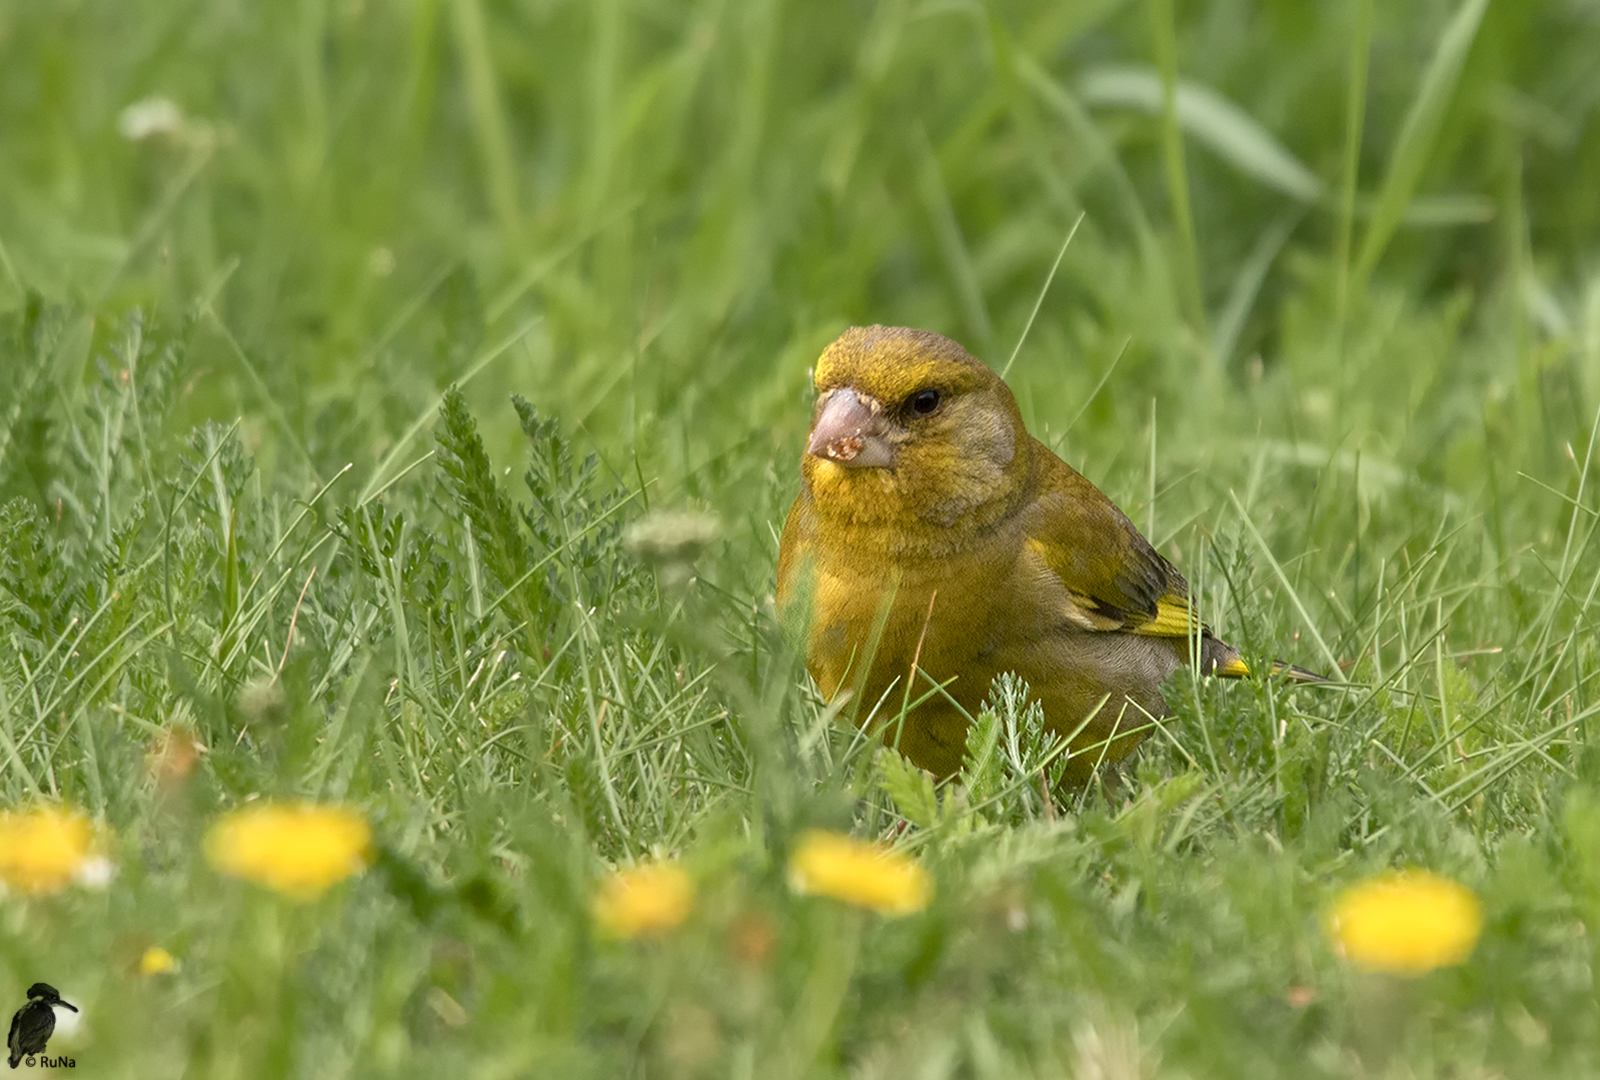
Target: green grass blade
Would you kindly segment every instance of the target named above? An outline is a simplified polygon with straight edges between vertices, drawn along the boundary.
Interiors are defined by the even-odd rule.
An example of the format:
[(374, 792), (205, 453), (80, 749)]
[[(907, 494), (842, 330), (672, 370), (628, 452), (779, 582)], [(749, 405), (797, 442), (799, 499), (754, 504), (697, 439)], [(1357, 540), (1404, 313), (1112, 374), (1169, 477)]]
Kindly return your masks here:
[[(1176, 120), (1183, 133), (1196, 140), (1241, 173), (1299, 201), (1314, 204), (1325, 197), (1325, 186), (1319, 177), (1241, 107), (1213, 89), (1195, 81), (1178, 79), (1175, 87)], [(1089, 69), (1079, 78), (1078, 91), (1086, 104), (1104, 108), (1117, 107), (1133, 109), (1151, 116), (1163, 116), (1164, 102), (1163, 76), (1154, 69), (1133, 65), (1105, 65)]]
[(1160, 73), (1163, 164), (1170, 206), (1178, 236), (1182, 262), (1177, 274), (1178, 290), (1189, 319), (1204, 341), (1210, 342), (1205, 327), (1204, 287), (1201, 278), (1199, 249), (1190, 198), (1189, 184), (1177, 95), (1178, 87), (1176, 32), (1173, 0), (1149, 0), (1151, 27), (1157, 68)]
[(1354, 288), (1359, 289), (1382, 255), (1400, 222), (1428, 163), (1448, 106), (1456, 91), (1460, 75), (1488, 4), (1488, 0), (1464, 0), (1447, 24), (1415, 94), (1393, 146), (1374, 215), (1365, 233), (1354, 273)]
[(1015, 346), (1000, 373), (1002, 379), (1006, 378), (1031, 329), (1068, 248), (1086, 216), (1086, 212), (1081, 212), (1069, 230), (1036, 299), (1033, 307)]
[(1350, 39), (1347, 66), (1345, 118), (1336, 256), (1335, 315), (1342, 334), (1348, 312), (1354, 220), (1359, 183), (1361, 151), (1365, 119), (1369, 58), (1375, 0), (1352, 0), (1355, 11), (1355, 27)]

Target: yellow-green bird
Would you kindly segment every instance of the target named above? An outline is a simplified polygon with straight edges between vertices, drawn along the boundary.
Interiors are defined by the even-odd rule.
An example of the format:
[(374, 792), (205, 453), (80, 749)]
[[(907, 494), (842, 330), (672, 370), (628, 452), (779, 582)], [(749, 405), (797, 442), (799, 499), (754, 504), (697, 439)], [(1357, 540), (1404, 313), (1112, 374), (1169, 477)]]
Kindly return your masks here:
[[(1014, 397), (999, 376), (953, 341), (923, 330), (876, 326), (849, 329), (825, 350), (815, 368), (816, 405), (802, 467), (803, 486), (782, 531), (777, 600), (784, 616), (809, 615), (804, 641), (808, 669), (828, 699), (850, 691), (859, 721), (893, 725), (888, 736), (914, 763), (943, 777), (960, 769), (969, 715), (976, 715), (998, 675), (1012, 671), (1027, 682), (1050, 728), (1072, 740), (1068, 778), (1085, 781), (1097, 765), (1118, 763), (1167, 710), (1162, 683), (1193, 656), (1201, 671), (1234, 678), (1250, 673), (1240, 654), (1199, 621), (1185, 580), (1101, 491), (1027, 432)], [(1322, 680), (1297, 668), (1290, 677)]]

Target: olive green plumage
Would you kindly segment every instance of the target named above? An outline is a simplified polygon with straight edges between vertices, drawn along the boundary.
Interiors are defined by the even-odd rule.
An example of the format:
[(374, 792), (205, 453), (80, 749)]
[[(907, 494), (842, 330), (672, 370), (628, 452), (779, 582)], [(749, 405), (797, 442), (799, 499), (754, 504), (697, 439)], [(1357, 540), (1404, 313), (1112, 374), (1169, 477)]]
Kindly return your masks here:
[(894, 736), (901, 751), (922, 767), (944, 776), (959, 769), (965, 747), (966, 713), (976, 715), (996, 676), (1011, 670), (1028, 682), (1050, 728), (1074, 738), (1069, 775), (1084, 780), (1098, 763), (1119, 762), (1167, 709), (1159, 688), (1197, 650), (1201, 670), (1232, 677), (1248, 673), (1238, 653), (1196, 620), (1185, 580), (1103, 493), (1026, 431), (1012, 392), (995, 373), (952, 341), (924, 331), (876, 326), (850, 329), (826, 349), (815, 368), (817, 405), (802, 467), (803, 485), (782, 532), (777, 599), (787, 619), (810, 615), (804, 631), (808, 668), (827, 697), (853, 693), (857, 718), (884, 723), (900, 716), (913, 666), (919, 669), (908, 699), (915, 704)]

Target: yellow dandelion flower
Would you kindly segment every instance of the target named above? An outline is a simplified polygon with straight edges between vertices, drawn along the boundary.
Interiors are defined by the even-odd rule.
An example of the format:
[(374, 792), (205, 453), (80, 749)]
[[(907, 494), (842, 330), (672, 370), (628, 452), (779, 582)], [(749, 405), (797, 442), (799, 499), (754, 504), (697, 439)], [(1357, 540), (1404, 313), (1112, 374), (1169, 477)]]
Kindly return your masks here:
[(611, 873), (603, 882), (593, 902), (593, 916), (598, 929), (608, 937), (627, 938), (662, 932), (677, 926), (686, 919), (693, 905), (694, 889), (692, 880), (682, 868), (672, 863), (657, 862)]
[(920, 861), (886, 848), (839, 833), (812, 830), (802, 834), (789, 862), (789, 884), (795, 892), (829, 897), (888, 915), (905, 915), (925, 909), (932, 895), (932, 879)]
[(363, 871), (371, 859), (371, 829), (363, 816), (348, 808), (302, 803), (258, 805), (227, 813), (210, 828), (204, 845), (208, 860), (220, 872), (261, 884), (297, 899), (311, 899), (345, 878)]
[(170, 973), (176, 970), (177, 964), (176, 960), (170, 952), (158, 946), (152, 946), (144, 951), (139, 962), (139, 970), (142, 975), (149, 976)]
[(93, 832), (90, 821), (80, 813), (51, 806), (41, 805), (26, 810), (0, 812), (0, 883), (26, 893), (43, 894), (59, 891), (77, 876), (90, 860)]
[(1462, 963), (1473, 949), (1481, 933), (1483, 918), (1479, 901), (1469, 888), (1427, 871), (1407, 871), (1382, 875), (1354, 886), (1342, 893), (1328, 918), (1328, 931), (1338, 953), (1363, 970), (1415, 976), (1438, 968)]

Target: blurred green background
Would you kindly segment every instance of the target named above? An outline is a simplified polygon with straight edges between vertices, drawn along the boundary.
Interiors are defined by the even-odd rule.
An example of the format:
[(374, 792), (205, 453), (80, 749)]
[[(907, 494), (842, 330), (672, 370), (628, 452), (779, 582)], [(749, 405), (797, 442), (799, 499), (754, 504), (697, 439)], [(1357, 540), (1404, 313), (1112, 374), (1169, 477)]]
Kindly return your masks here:
[[(86, 1010), (74, 1055), (107, 1075), (852, 1076), (1587, 1076), (1600, 1069), (1600, 757), (1588, 729), (1597, 705), (1594, 431), (1600, 396), (1600, 8), (1593, 0), (831, 0), (284, 0), (0, 0), (0, 795), (79, 806), (102, 827), (119, 874), (108, 890), (0, 899), (0, 1008), (44, 977)], [(935, 329), (1008, 372), (1031, 428), (1114, 497), (1188, 576), (1218, 629), (1247, 653), (1344, 673), (1349, 691), (1184, 683), (1173, 718), (1112, 788), (1041, 800), (1036, 739), (969, 771), (937, 800), (832, 723), (770, 617), (773, 562), (809, 414), (808, 366), (840, 329), (869, 321)], [(1354, 975), (1333, 955), (1319, 918), (1342, 883), (1400, 864), (1458, 877), (1484, 898), (1488, 928), (1467, 965), (1411, 983)], [(224, 881), (198, 852), (215, 813), (262, 796), (352, 803), (372, 820), (382, 852), (372, 872), (307, 906)], [(936, 871), (935, 907), (894, 923), (790, 895), (782, 867), (793, 835), (816, 824), (902, 842)], [(606, 867), (680, 856), (702, 898), (677, 937), (639, 944), (595, 939), (587, 900)], [(675, 549), (652, 510), (714, 515), (718, 538)], [(176, 973), (140, 976), (135, 959), (152, 943), (177, 956)], [(173, 738), (206, 748), (175, 777), (162, 749)], [(987, 715), (991, 736), (1022, 715), (1002, 698)]]
[[(1, 24), (3, 301), (14, 310), (28, 288), (97, 320), (58, 349), (63, 370), (103, 348), (120, 312), (135, 305), (170, 320), (204, 305), (185, 417), (245, 417), (246, 440), (268, 465), (328, 475), (349, 460), (365, 467), (475, 357), (501, 350), (471, 385), (501, 453), (514, 452), (505, 394), (516, 389), (616, 458), (636, 453), (645, 474), (714, 501), (748, 489), (796, 447), (808, 362), (848, 323), (914, 324), (949, 334), (998, 365), (1012, 352), (1068, 227), (1086, 216), (1013, 369), (1033, 425), (1066, 425), (1128, 341), (1127, 353), (1079, 422), (1087, 446), (1111, 454), (1157, 417), (1185, 447), (1218, 418), (1355, 447), (1444, 480), (1453, 439), (1480, 439), (1484, 400), (1538, 394), (1508, 421), (1521, 440), (1557, 448), (1586, 429), (1597, 376), (1593, 264), (1598, 227), (1594, 5), (1580, 1), (1471, 5), (1449, 56), (1437, 61), (1456, 4), (1373, 4), (1364, 28), (1359, 3), (622, 3), (424, 3), (7, 4)], [(1370, 30), (1364, 108), (1348, 141), (1352, 42)], [(1162, 60), (1178, 77), (1175, 140), (1163, 119)], [(152, 98), (176, 109), (127, 137)], [(1346, 167), (1357, 180), (1345, 228)]]

